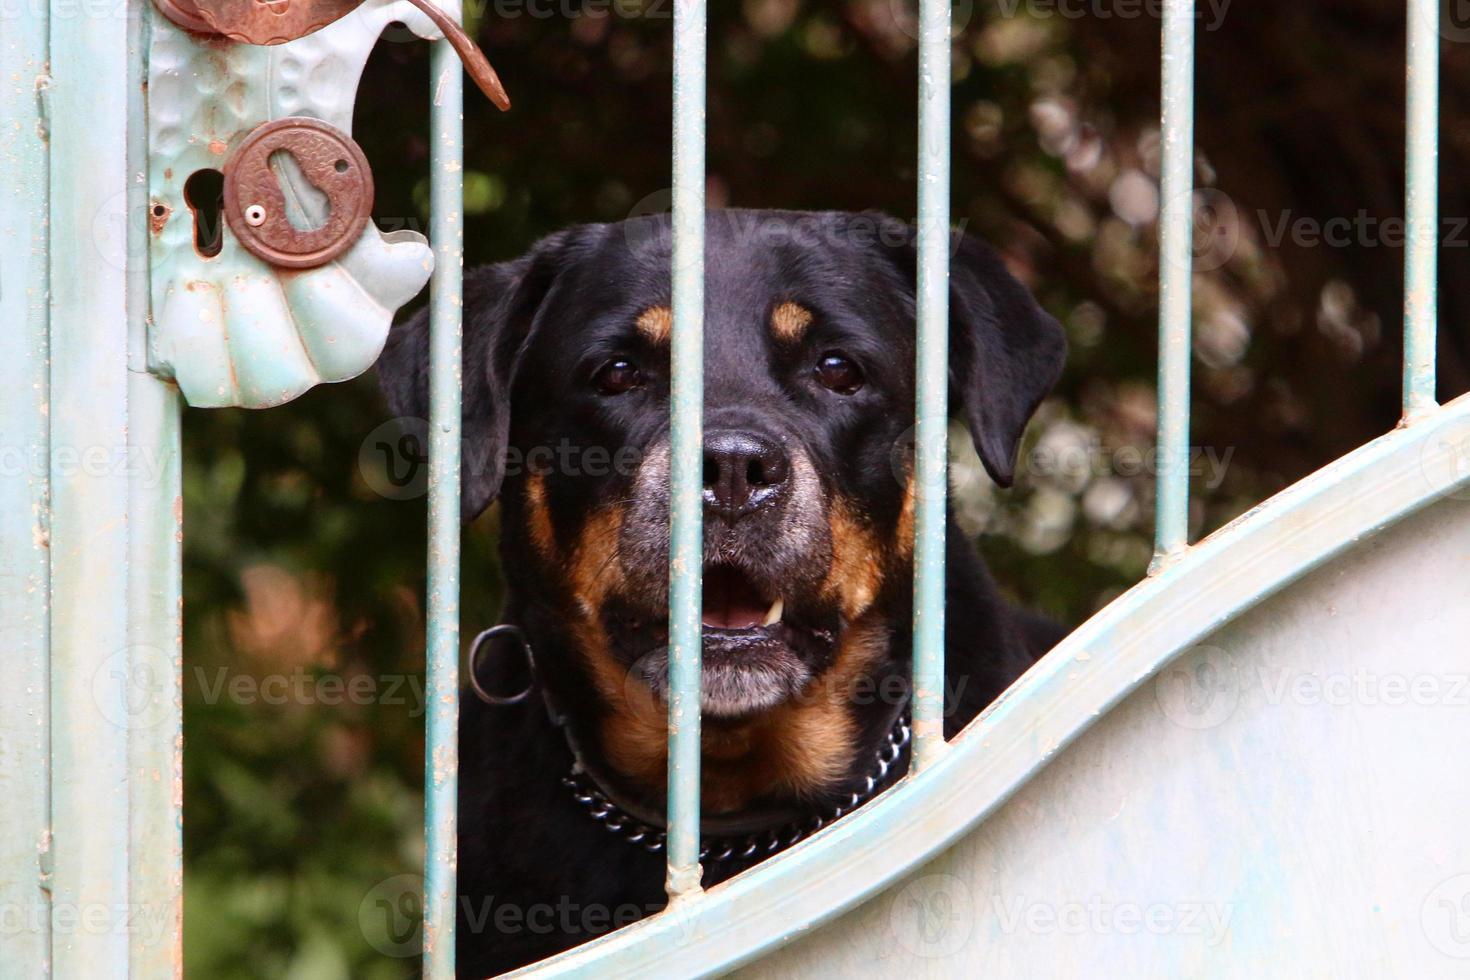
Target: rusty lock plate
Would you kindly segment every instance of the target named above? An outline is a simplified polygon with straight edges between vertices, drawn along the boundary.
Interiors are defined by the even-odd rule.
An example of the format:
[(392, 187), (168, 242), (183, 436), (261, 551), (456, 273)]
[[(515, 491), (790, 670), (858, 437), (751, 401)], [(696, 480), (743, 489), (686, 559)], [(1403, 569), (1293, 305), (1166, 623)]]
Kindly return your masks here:
[[(309, 35), (337, 21), (360, 6), (364, 0), (154, 0), (156, 6), (173, 22), (184, 29), (198, 33), (223, 35), (239, 42), (260, 45), (279, 45)], [(431, 0), (408, 0), (429, 17), (450, 43), (479, 88), (502, 111), (510, 109), (510, 100), (497, 74), (482, 51), (455, 20), (447, 15)]]
[[(353, 139), (325, 122), (309, 117), (290, 117), (262, 125), (250, 134), (224, 165), (224, 211), (231, 230), (248, 251), (274, 266), (291, 269), (314, 268), (336, 259), (358, 241), (370, 217), (375, 191), (371, 170), (363, 152)], [(329, 212), (321, 227), (304, 231), (291, 224), (283, 185), (269, 162), (278, 151), (294, 157), (303, 177), (328, 198)]]
[(270, 45), (285, 43), (310, 34), (336, 21), (360, 5), (363, 0), (155, 0), (156, 5), (173, 21), (186, 29), (201, 33), (222, 34), (235, 40), (253, 44)]

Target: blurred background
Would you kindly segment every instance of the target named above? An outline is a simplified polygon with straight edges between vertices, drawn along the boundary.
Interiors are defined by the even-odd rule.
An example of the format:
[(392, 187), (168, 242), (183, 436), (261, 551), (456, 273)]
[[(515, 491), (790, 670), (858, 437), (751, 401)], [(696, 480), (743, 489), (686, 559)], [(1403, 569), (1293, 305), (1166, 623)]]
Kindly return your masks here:
[[(413, 939), (383, 934), (370, 910), (385, 900), (411, 922), (422, 841), (424, 499), (385, 481), (372, 449), (388, 416), (369, 376), (267, 412), (193, 411), (186, 414), (186, 963), (192, 976), (322, 978), (416, 976)], [(1199, 0), (1195, 284), (1194, 535), (1205, 535), (1308, 472), (1395, 425), (1398, 416), (1402, 262), (1404, 4), (1399, 0)], [(1159, 0), (956, 0), (953, 221), (993, 242), (1068, 331), (1073, 352), (1064, 379), (1032, 427), (1017, 489), (995, 492), (959, 438), (954, 480), (958, 515), (1012, 596), (1075, 625), (1143, 576), (1150, 555), (1157, 269)], [(481, 0), (467, 15), (516, 103), (504, 116), (467, 92), (466, 199), (470, 264), (514, 257), (541, 235), (578, 221), (614, 221), (668, 206), (671, 0)], [(909, 220), (915, 213), (916, 14), (911, 0), (724, 0), (710, 8), (708, 197), (712, 205), (886, 211)], [(360, 92), (356, 134), (375, 168), (379, 225), (427, 230), (428, 46), (393, 28), (375, 51)], [(1457, 22), (1446, 7), (1442, 105), (1441, 323), (1464, 324), (1470, 299), (1470, 188), (1455, 178), (1470, 155), (1470, 21)], [(495, 623), (500, 592), (494, 508), (466, 533), (463, 620), (466, 636)], [(1470, 388), (1470, 336), (1441, 335), (1441, 397)]]

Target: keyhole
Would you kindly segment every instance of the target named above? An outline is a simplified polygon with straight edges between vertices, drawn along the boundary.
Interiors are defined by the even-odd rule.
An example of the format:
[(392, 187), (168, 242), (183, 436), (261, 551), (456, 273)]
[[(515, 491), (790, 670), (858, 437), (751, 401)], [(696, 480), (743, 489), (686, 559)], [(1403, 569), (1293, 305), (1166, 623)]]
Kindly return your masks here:
[(312, 183), (301, 168), (301, 164), (289, 150), (276, 150), (270, 157), (268, 162), (286, 199), (286, 218), (297, 231), (309, 232), (325, 228), (332, 215), (332, 200), (324, 190)]
[(194, 236), (196, 252), (204, 258), (213, 258), (220, 254), (223, 242), (223, 206), (224, 176), (220, 170), (206, 169), (195, 172), (186, 182), (184, 189), (185, 200), (194, 216)]

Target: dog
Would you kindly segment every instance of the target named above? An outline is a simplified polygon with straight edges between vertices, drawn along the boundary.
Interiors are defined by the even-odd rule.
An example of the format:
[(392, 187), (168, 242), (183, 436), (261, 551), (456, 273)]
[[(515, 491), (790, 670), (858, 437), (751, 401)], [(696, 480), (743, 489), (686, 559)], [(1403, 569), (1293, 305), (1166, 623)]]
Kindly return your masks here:
[[(499, 498), (508, 633), (471, 664), (486, 691), (509, 695), (533, 680), (539, 695), (499, 707), (467, 695), (460, 720), (458, 971), (481, 978), (538, 960), (663, 908), (670, 446), (671, 222), (667, 215), (570, 228), (539, 241), (524, 257), (471, 271), (465, 281), (463, 400), (463, 518), (473, 519)], [(703, 494), (704, 530), (702, 802), (703, 883), (708, 886), (738, 873), (878, 794), (906, 772), (913, 576), (916, 234), (911, 226), (878, 214), (722, 210), (706, 214)], [(1064, 367), (1065, 334), (985, 243), (958, 232), (951, 241), (949, 395), (994, 483), (1011, 486), (1023, 429)], [(1004, 603), (983, 563), (952, 523), (948, 529), (946, 738), (970, 721), (1063, 634), (1056, 626)], [(399, 417), (428, 415), (428, 326), (423, 312), (393, 330), (378, 370), (388, 404)]]

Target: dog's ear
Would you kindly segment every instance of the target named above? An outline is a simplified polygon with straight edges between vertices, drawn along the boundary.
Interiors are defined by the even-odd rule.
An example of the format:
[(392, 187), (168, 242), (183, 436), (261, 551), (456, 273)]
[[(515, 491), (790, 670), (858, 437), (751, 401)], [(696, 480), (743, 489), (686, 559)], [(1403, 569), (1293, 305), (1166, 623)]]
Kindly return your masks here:
[[(555, 281), (561, 253), (574, 229), (545, 238), (528, 253), (515, 260), (470, 270), (465, 276), (464, 295), (462, 410), (462, 519), (468, 523), (485, 510), (498, 494), (504, 474), (511, 415), (510, 394), (519, 355), (536, 314)], [(427, 308), (392, 330), (377, 368), (380, 385), (395, 417), (429, 419), (429, 316)]]
[[(980, 458), (991, 478), (1002, 487), (1012, 486), (1021, 438), (1032, 415), (1060, 376), (1068, 351), (1064, 331), (1005, 266), (1003, 261), (984, 241), (957, 231), (951, 237), (949, 308), (950, 326), (950, 399), (961, 407)], [(913, 227), (896, 223), (883, 229), (886, 241), (902, 243), (890, 252), (910, 290), (916, 282), (916, 242)]]
[(1043, 310), (1030, 291), (1012, 276), (998, 255), (985, 243), (966, 233), (952, 235), (950, 290), (950, 368), (952, 391), (958, 397), (980, 458), (991, 478), (1002, 487), (1012, 486), (1022, 435), (1033, 413), (1060, 377), (1067, 353), (1066, 335), (1058, 322)]

